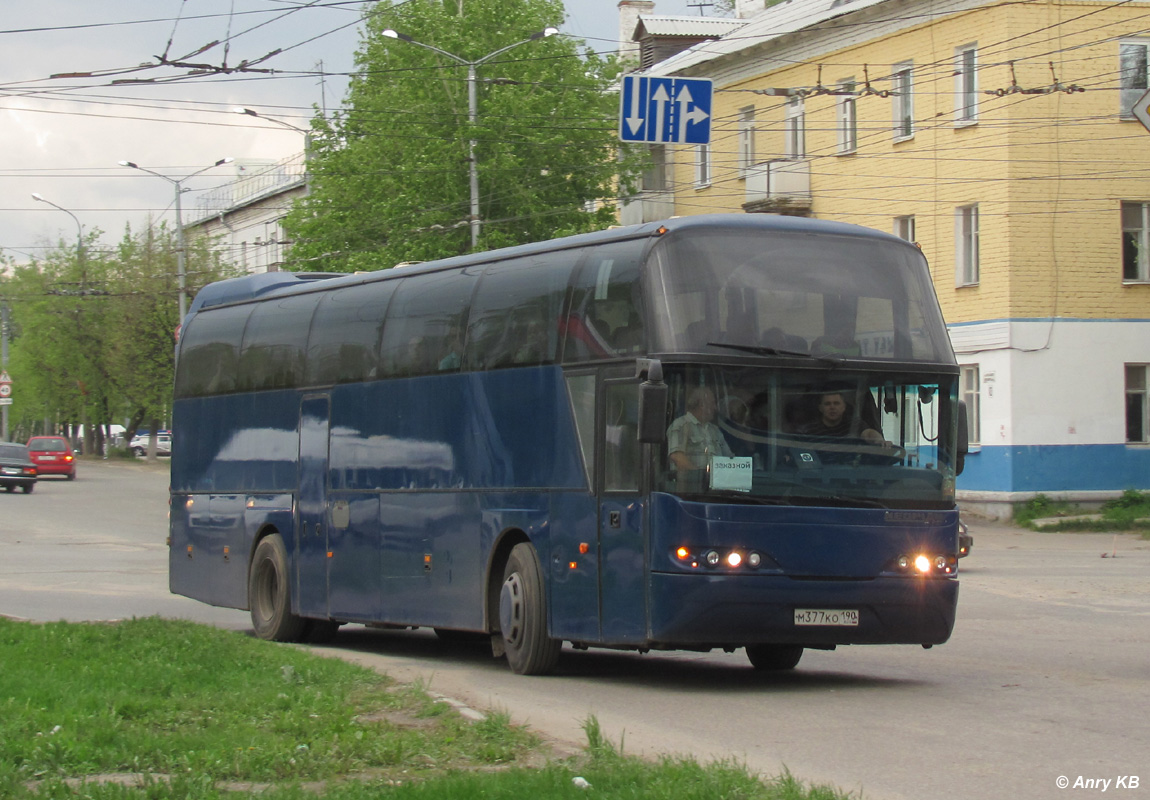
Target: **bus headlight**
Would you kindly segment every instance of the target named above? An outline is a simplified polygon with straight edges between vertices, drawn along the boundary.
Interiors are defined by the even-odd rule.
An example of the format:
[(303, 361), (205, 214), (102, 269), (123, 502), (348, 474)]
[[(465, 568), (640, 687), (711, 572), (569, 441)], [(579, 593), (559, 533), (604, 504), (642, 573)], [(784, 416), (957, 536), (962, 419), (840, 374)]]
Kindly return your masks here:
[(741, 553), (734, 551), (729, 553), (726, 559), (728, 565), (733, 568), (739, 567), (743, 559)]
[(704, 557), (707, 565), (713, 567), (718, 565), (720, 561), (720, 554), (714, 550), (709, 550)]
[(926, 555), (919, 555), (915, 557), (914, 564), (915, 568), (919, 573), (926, 574), (930, 572), (932, 566), (931, 561)]

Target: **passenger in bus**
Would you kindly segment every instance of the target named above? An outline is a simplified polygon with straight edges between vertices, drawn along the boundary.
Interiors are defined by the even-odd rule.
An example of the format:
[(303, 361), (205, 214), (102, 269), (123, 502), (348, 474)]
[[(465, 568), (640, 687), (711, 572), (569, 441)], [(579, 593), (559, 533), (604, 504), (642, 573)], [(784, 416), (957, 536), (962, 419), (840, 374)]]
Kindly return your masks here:
[[(844, 437), (851, 436), (862, 439), (868, 443), (883, 446), (890, 446), (880, 432), (871, 427), (863, 427), (866, 423), (860, 421), (858, 425), (854, 425), (854, 410), (846, 401), (842, 392), (826, 392), (821, 395), (817, 408), (818, 417), (800, 427), (798, 432), (803, 434), (827, 437)], [(852, 432), (852, 428), (858, 428), (858, 433)]]
[(711, 456), (731, 457), (733, 453), (722, 433), (714, 421), (717, 405), (713, 391), (706, 387), (695, 387), (689, 392), (687, 400), (687, 413), (672, 422), (667, 432), (668, 454), (672, 468), (678, 472), (681, 479), (708, 467)]
[(461, 363), (463, 346), (462, 339), (458, 326), (453, 326), (445, 340), (446, 344), (447, 352), (438, 362), (437, 367), (438, 371), (455, 371), (459, 370)]

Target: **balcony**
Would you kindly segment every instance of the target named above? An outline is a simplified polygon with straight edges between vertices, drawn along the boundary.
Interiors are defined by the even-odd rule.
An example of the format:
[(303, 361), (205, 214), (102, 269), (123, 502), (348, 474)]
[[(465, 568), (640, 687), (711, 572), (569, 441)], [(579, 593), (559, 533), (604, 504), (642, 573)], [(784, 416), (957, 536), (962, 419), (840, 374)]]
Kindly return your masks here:
[(747, 170), (744, 209), (747, 213), (772, 213), (796, 216), (810, 216), (813, 201), (810, 180), (810, 164), (809, 160), (777, 159), (756, 164)]
[(629, 198), (621, 198), (620, 205), (620, 224), (625, 225), (631, 225), (668, 219), (674, 215), (674, 192), (667, 190), (659, 191), (645, 190)]

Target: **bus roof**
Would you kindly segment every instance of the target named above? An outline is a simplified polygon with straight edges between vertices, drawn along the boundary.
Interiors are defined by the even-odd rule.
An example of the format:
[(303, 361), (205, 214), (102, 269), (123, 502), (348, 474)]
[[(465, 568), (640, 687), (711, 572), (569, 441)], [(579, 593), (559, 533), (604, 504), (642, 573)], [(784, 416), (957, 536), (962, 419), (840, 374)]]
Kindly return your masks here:
[[(853, 224), (799, 217), (769, 214), (726, 213), (685, 216), (637, 225), (610, 228), (606, 230), (425, 262), (403, 265), (402, 274), (409, 275), (483, 263), (538, 253), (672, 233), (684, 233), (694, 229), (722, 228), (767, 231), (782, 233), (807, 233), (883, 239), (914, 246), (895, 235)], [(320, 283), (326, 288), (370, 282), (388, 276), (391, 268), (368, 273), (270, 272), (223, 280), (205, 286), (198, 292), (189, 310), (189, 316), (203, 308), (251, 300), (270, 294), (288, 293)]]

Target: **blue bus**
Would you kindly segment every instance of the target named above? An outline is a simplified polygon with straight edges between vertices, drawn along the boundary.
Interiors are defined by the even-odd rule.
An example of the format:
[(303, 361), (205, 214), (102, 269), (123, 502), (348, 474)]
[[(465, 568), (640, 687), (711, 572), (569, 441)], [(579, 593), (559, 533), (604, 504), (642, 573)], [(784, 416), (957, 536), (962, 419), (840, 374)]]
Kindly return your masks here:
[(957, 366), (922, 254), (909, 242), (858, 226), (783, 216), (730, 214), (687, 217), (355, 275), (259, 274), (215, 283), (198, 292), (179, 336), (171, 469), (170, 590), (218, 606), (249, 609), (257, 635), (279, 641), (322, 641), (344, 624), (433, 628), (441, 637), (482, 636), (517, 674), (551, 672), (563, 645), (639, 650), (744, 649), (756, 669), (793, 669), (805, 649), (852, 644), (940, 644), (952, 634), (958, 593), (958, 517), (954, 490), (965, 449)]

